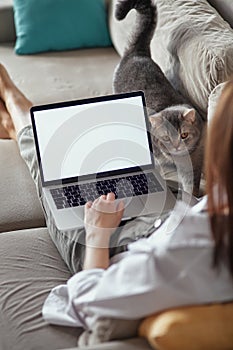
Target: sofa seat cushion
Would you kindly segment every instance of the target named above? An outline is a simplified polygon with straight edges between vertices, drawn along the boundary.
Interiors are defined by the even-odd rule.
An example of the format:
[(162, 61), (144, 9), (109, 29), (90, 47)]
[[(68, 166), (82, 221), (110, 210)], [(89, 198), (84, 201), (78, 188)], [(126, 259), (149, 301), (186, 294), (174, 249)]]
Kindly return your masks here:
[(67, 51), (56, 53), (46, 53), (30, 56), (15, 56), (13, 49), (14, 44), (1, 44), (0, 51), (1, 63), (5, 65), (15, 83), (27, 96), (35, 104), (42, 104), (103, 95), (112, 93), (112, 78), (114, 69), (119, 61), (119, 57), (114, 48), (102, 48)]
[[(202, 115), (206, 117), (208, 105), (208, 98), (211, 92), (216, 86), (229, 78), (233, 72), (233, 31), (229, 24), (225, 22), (215, 9), (205, 0), (193, 1), (177, 0), (157, 0), (158, 12), (158, 25), (151, 45), (152, 57), (159, 65), (173, 85), (183, 93), (190, 101), (195, 106), (199, 109)], [(111, 34), (112, 40), (118, 52), (122, 55), (130, 33), (136, 24), (135, 11), (131, 12), (123, 22), (117, 22), (114, 16), (116, 0), (114, 0), (112, 6), (110, 24)]]
[(51, 289), (57, 285), (65, 283), (70, 276), (70, 274), (48, 234), (47, 229), (41, 228), (42, 229), (27, 230), (15, 232), (8, 232), (0, 235), (0, 312), (0, 349), (3, 350), (48, 350), (68, 348), (77, 346), (77, 339), (82, 329), (64, 327), (50, 326), (43, 320), (41, 312), (43, 304)]
[(0, 189), (1, 206), (0, 215), (0, 232), (26, 228), (31, 228), (43, 226), (45, 225), (44, 216), (38, 198), (35, 186), (28, 169), (19, 152), (16, 142), (12, 140), (0, 140), (0, 178), (1, 176)]

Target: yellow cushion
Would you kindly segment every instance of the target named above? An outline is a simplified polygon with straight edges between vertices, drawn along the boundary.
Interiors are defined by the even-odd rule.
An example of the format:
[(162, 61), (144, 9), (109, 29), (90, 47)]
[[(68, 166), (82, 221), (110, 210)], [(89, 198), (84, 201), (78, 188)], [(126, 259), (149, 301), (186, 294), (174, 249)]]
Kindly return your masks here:
[(202, 306), (187, 307), (166, 311), (156, 315), (145, 318), (140, 325), (139, 330), (139, 335), (146, 338), (152, 347), (158, 350), (233, 350), (233, 303), (227, 304), (218, 304)]

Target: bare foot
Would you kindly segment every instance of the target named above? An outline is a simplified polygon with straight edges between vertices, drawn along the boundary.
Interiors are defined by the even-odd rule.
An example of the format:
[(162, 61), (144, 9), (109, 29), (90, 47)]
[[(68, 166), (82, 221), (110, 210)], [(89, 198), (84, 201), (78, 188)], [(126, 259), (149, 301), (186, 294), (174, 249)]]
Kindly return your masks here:
[[(13, 82), (4, 66), (0, 64), (0, 98), (5, 105), (6, 110), (10, 116), (14, 126), (15, 131), (14, 134), (18, 134), (20, 130), (26, 126), (31, 124), (30, 113), (30, 108), (32, 107), (32, 103), (25, 96), (16, 86)], [(9, 129), (10, 131), (12, 137), (13, 135), (12, 129), (9, 125)]]
[(15, 130), (11, 117), (8, 112), (5, 105), (1, 99), (0, 101), (0, 139), (15, 139), (16, 141), (16, 134)]
[(13, 92), (16, 88), (16, 87), (10, 77), (7, 71), (3, 65), (1, 63), (0, 66), (0, 97), (5, 103), (7, 98), (8, 93), (10, 93), (13, 89)]
[(13, 103), (14, 104), (20, 105), (20, 108), (22, 108), (22, 111), (28, 112), (32, 106), (32, 104), (16, 86), (13, 82), (4, 66), (0, 63), (0, 97), (5, 103), (6, 107), (9, 113)]

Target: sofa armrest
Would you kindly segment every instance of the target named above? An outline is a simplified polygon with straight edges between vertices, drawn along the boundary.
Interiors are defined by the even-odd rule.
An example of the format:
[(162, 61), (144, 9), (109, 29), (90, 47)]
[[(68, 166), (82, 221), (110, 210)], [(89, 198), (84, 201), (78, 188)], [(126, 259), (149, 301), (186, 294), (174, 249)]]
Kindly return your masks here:
[(16, 142), (11, 140), (4, 140), (0, 139), (0, 179), (1, 177), (0, 190), (1, 205), (0, 214), (0, 233), (14, 230), (37, 227), (41, 227), (45, 225), (44, 216), (36, 191), (36, 189), (25, 163), (20, 156)]
[(233, 29), (233, 1), (231, 0), (208, 0), (208, 1), (212, 7), (213, 6), (216, 9), (223, 18), (226, 21), (230, 24)]
[(10, 42), (15, 41), (16, 35), (15, 31), (14, 18), (12, 1), (10, 0), (3, 0), (3, 3), (0, 4), (0, 43), (6, 42)]
[(210, 123), (215, 113), (215, 111), (218, 105), (218, 102), (225, 87), (227, 83), (228, 82), (224, 82), (218, 85), (217, 85), (211, 93), (209, 97), (208, 104), (208, 118), (207, 118)]

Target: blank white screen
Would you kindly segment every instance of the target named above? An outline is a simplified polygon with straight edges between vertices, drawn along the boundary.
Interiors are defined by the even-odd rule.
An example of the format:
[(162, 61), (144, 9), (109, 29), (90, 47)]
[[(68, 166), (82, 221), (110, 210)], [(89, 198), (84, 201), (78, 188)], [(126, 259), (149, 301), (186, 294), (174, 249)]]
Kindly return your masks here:
[(116, 100), (66, 107), (34, 112), (35, 122), (44, 178), (45, 181), (50, 181), (102, 172), (129, 168), (151, 164), (151, 156), (148, 141), (142, 98), (140, 96)]

